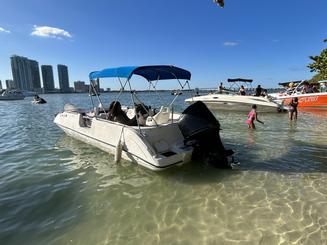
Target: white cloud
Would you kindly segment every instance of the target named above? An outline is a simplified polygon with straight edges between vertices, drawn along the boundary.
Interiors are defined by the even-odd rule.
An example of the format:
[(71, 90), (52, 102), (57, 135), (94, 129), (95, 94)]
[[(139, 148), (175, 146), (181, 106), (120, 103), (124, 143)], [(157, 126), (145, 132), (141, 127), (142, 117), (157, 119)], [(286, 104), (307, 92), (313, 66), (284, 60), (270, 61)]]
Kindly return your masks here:
[(229, 46), (230, 47), (239, 45), (239, 43), (234, 41), (227, 41), (222, 44), (225, 46)]
[(33, 30), (31, 34), (33, 36), (45, 37), (50, 38), (55, 38), (59, 39), (66, 38), (71, 38), (72, 36), (69, 32), (59, 28), (46, 26), (40, 26), (34, 25)]
[(10, 31), (5, 29), (1, 27), (0, 28), (0, 34), (2, 32), (6, 33), (10, 33)]

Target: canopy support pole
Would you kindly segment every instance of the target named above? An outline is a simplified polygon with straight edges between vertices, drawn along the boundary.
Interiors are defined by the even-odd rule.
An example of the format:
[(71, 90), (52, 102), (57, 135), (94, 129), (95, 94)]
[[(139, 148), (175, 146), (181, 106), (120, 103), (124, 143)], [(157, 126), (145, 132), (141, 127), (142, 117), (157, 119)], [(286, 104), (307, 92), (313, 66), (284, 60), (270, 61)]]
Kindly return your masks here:
[[(97, 98), (99, 103), (101, 104), (103, 112), (106, 113), (105, 108), (104, 110), (103, 105), (98, 93), (97, 89), (95, 87), (93, 82), (96, 80), (90, 80), (91, 88), (92, 86), (93, 91), (95, 94)], [(92, 102), (94, 108), (93, 100), (92, 98)], [(97, 117), (99, 115), (95, 115), (97, 119)], [(92, 97), (92, 95), (90, 96)]]
[(136, 117), (137, 124), (139, 129), (140, 134), (142, 134), (140, 125), (139, 124), (138, 116), (136, 110), (134, 96), (134, 91), (132, 89), (130, 82), (130, 78), (128, 78), (127, 81), (129, 85), (131, 96), (134, 108), (134, 112)]

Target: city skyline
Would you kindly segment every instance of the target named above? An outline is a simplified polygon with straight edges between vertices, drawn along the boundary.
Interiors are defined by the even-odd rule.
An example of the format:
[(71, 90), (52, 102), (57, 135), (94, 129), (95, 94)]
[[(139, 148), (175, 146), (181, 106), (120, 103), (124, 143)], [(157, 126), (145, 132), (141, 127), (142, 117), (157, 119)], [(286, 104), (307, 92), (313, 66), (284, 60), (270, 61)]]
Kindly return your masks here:
[(54, 76), (52, 65), (41, 65), (42, 85), (41, 84), (40, 67), (38, 61), (30, 59), (26, 57), (17, 55), (13, 55), (10, 57), (12, 72), (13, 82), (9, 87), (6, 85), (7, 88), (15, 88), (23, 90), (38, 92), (54, 92), (58, 90), (63, 93), (71, 92), (71, 87), (69, 81), (68, 68), (66, 65), (58, 64), (57, 67), (58, 74), (59, 88), (55, 87)]

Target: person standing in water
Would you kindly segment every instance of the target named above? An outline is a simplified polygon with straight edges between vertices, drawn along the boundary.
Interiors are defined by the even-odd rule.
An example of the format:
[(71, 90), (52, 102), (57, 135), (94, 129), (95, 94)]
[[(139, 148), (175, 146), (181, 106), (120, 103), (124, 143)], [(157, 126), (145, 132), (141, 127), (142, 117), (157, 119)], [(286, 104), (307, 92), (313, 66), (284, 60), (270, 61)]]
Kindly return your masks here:
[(257, 106), (255, 105), (256, 104), (252, 105), (252, 110), (249, 112), (247, 120), (245, 121), (248, 125), (248, 128), (253, 129), (255, 129), (255, 125), (254, 122), (255, 120), (262, 124), (263, 124), (265, 123), (261, 121), (258, 119), (257, 110), (256, 112)]
[(290, 106), (289, 111), (289, 118), (290, 120), (297, 119), (297, 115), (298, 113), (297, 109), (298, 105), (298, 98), (296, 97), (294, 97), (289, 105)]

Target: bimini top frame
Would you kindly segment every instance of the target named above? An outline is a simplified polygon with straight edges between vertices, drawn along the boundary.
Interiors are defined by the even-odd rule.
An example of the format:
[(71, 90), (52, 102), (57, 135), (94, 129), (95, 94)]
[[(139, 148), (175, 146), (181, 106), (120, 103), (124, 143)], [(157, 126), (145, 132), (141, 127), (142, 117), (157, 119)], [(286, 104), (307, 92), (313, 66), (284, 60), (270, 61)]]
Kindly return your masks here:
[[(121, 94), (125, 89), (125, 86), (128, 84), (132, 96), (132, 101), (135, 106), (135, 101), (141, 102), (136, 95), (135, 91), (133, 90), (131, 85), (130, 80), (133, 75), (137, 75), (141, 76), (146, 79), (149, 83), (149, 91), (152, 87), (156, 92), (156, 85), (159, 80), (169, 80), (176, 79), (183, 90), (187, 85), (190, 90), (189, 80), (191, 79), (191, 73), (187, 70), (170, 65), (154, 65), (152, 66), (129, 66), (113, 68), (109, 68), (99, 71), (94, 71), (89, 74), (90, 82), (90, 89), (93, 89), (92, 94), (96, 95), (101, 105), (102, 104), (98, 92), (96, 88), (97, 80), (100, 78), (118, 78), (121, 88), (120, 92), (117, 99), (114, 101), (118, 101)], [(178, 96), (177, 94), (176, 96), (169, 105), (171, 108)], [(124, 83), (120, 78), (125, 78), (126, 80)], [(187, 80), (184, 84), (179, 80)], [(91, 96), (92, 104), (94, 105), (92, 97)]]
[(252, 85), (251, 85), (253, 81), (252, 79), (234, 78), (236, 79), (228, 79), (227, 81), (231, 84), (229, 88), (228, 89), (229, 91), (238, 92), (238, 91), (241, 86), (242, 85), (248, 87), (246, 88), (252, 90)]

